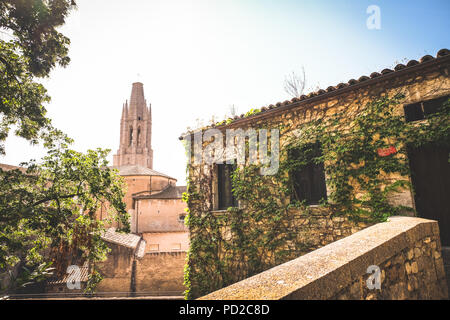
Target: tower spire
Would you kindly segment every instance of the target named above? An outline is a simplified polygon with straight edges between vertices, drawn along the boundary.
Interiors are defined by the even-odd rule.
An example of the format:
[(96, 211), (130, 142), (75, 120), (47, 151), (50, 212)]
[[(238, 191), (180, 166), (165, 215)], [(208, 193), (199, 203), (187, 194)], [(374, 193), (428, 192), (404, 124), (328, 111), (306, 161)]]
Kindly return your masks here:
[(144, 107), (146, 107), (146, 102), (144, 96), (143, 84), (140, 82), (136, 82), (132, 84), (132, 90), (130, 100), (130, 115), (137, 118), (143, 118), (143, 115)]
[(114, 166), (134, 165), (138, 165), (152, 169), (153, 167), (153, 151), (151, 145), (151, 113), (150, 104), (147, 109), (147, 103), (144, 96), (143, 84), (140, 82), (134, 82), (132, 86), (130, 102), (126, 101), (123, 106), (120, 130), (120, 143), (118, 152), (113, 158)]

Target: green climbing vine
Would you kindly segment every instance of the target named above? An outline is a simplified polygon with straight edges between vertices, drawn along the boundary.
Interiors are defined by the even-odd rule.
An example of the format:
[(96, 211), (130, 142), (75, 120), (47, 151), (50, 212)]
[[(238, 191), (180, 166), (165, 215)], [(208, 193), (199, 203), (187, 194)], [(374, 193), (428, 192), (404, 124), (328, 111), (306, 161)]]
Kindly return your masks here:
[[(425, 120), (414, 122), (405, 122), (403, 113), (398, 107), (405, 97), (400, 93), (392, 97), (380, 97), (352, 111), (344, 110), (330, 114), (325, 109), (325, 114), (307, 123), (296, 125), (280, 124), (280, 164), (278, 172), (271, 176), (260, 175), (258, 165), (239, 166), (232, 174), (233, 193), (240, 202), (239, 208), (229, 208), (225, 214), (216, 215), (212, 213), (211, 176), (202, 174), (199, 168), (189, 167), (188, 189), (185, 197), (189, 210), (186, 222), (190, 229), (191, 239), (185, 271), (186, 299), (195, 298), (255, 274), (312, 250), (315, 246), (308, 241), (307, 229), (301, 224), (314, 222), (313, 209), (298, 199), (292, 197), (294, 185), (291, 172), (304, 168), (308, 163), (324, 164), (328, 198), (323, 199), (319, 209), (328, 211), (331, 216), (344, 216), (355, 223), (372, 223), (384, 221), (390, 216), (402, 214), (414, 209), (389, 201), (394, 193), (411, 189), (409, 179), (408, 149), (431, 143), (437, 146), (450, 146), (450, 99), (433, 114), (426, 116)], [(319, 145), (321, 152), (315, 152)]]

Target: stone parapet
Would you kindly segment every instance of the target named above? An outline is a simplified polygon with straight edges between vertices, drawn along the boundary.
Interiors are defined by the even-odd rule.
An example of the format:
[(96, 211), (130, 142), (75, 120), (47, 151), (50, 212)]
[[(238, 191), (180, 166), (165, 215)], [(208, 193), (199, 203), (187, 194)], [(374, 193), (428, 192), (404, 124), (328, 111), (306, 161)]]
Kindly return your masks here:
[[(448, 299), (448, 291), (442, 257), (438, 223), (435, 221), (409, 217), (393, 217), (387, 222), (377, 224), (295, 259), (254, 276), (209, 294), (201, 298), (214, 300), (253, 299), (421, 299)], [(367, 271), (371, 265), (379, 268), (381, 289), (369, 289), (367, 283), (368, 277), (375, 275)]]

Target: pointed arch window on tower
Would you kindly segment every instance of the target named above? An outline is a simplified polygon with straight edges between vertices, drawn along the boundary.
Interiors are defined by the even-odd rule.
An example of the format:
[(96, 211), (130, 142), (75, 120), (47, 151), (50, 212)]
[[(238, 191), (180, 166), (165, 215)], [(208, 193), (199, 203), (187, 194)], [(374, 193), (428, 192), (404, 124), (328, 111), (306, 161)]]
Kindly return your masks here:
[(140, 137), (141, 131), (140, 127), (138, 127), (137, 134), (137, 145), (139, 146), (140, 141)]
[(133, 136), (133, 130), (134, 129), (130, 128), (129, 139), (129, 146), (133, 145), (132, 144)]

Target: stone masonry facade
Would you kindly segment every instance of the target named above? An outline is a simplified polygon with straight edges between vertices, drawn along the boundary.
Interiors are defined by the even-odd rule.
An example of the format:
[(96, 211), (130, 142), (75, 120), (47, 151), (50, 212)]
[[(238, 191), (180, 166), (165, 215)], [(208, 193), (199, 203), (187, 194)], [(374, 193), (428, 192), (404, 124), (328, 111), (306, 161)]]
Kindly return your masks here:
[(120, 142), (119, 149), (113, 159), (113, 163), (115, 167), (130, 165), (138, 165), (153, 169), (153, 152), (151, 143), (152, 135), (152, 123), (151, 104), (147, 108), (147, 103), (144, 96), (143, 84), (139, 82), (133, 83), (129, 106), (127, 101), (123, 106), (122, 115), (120, 125)]
[[(319, 249), (202, 297), (201, 300), (238, 300), (242, 299), (257, 300), (301, 300), (305, 299), (334, 300), (338, 299), (349, 300), (404, 300), (408, 299), (437, 300), (448, 298), (448, 290), (442, 257), (438, 223), (435, 221), (411, 217), (392, 217), (386, 222), (376, 224), (342, 239), (331, 243)], [(378, 274), (373, 273), (373, 267), (378, 267)], [(367, 285), (375, 283), (379, 283), (379, 287)]]
[(412, 300), (447, 299), (447, 292), (446, 277), (444, 269), (439, 236), (435, 234), (431, 236), (427, 236), (417, 240), (413, 246), (404, 249), (400, 252), (385, 261), (380, 265), (382, 286), (381, 290), (369, 290), (366, 284), (366, 280), (367, 276), (362, 276), (331, 299), (358, 300)]
[[(197, 217), (214, 216), (220, 221), (220, 216), (229, 214), (217, 208), (218, 191), (217, 186), (217, 175), (214, 164), (194, 163), (194, 134), (201, 134), (208, 129), (214, 128), (222, 132), (224, 136), (227, 129), (241, 129), (245, 131), (252, 128), (276, 128), (280, 123), (294, 129), (299, 128), (304, 124), (344, 110), (350, 114), (360, 113), (362, 107), (377, 97), (385, 95), (392, 96), (398, 93), (404, 93), (404, 99), (401, 105), (397, 106), (395, 112), (403, 115), (403, 106), (431, 99), (439, 98), (450, 94), (450, 79), (449, 75), (450, 57), (449, 49), (440, 50), (436, 57), (424, 56), (420, 61), (412, 60), (406, 65), (397, 65), (394, 70), (386, 69), (380, 73), (375, 72), (369, 76), (363, 76), (356, 80), (352, 79), (347, 83), (341, 83), (336, 86), (314, 92), (306, 96), (261, 108), (260, 112), (249, 115), (241, 115), (222, 123), (209, 126), (183, 135), (180, 139), (191, 142), (191, 157), (188, 170), (189, 178), (188, 194), (192, 189), (198, 195), (188, 203), (190, 214)], [(331, 213), (323, 212), (318, 208), (311, 208), (310, 214), (304, 216), (299, 212), (295, 222), (302, 229), (297, 235), (304, 240), (306, 253), (345, 237), (368, 226), (364, 224), (350, 221), (345, 217), (332, 217)], [(389, 200), (396, 205), (414, 208), (414, 197), (410, 189), (405, 187), (399, 189), (397, 193)], [(222, 225), (222, 231), (225, 241), (233, 241), (232, 236), (229, 231), (230, 226)], [(191, 269), (201, 273), (204, 268), (193, 260), (187, 263)], [(204, 230), (191, 228), (190, 233), (191, 241)], [(204, 151), (213, 141), (203, 141), (202, 147)], [(280, 146), (284, 145), (285, 139), (290, 137), (280, 136)], [(393, 180), (400, 179), (409, 180), (411, 177), (392, 177)], [(234, 155), (226, 155), (225, 160), (232, 160)], [(283, 201), (289, 201), (289, 194), (285, 199), (279, 199)], [(216, 252), (217, 256), (224, 256), (222, 252)], [(194, 280), (190, 282), (193, 287), (197, 285)], [(412, 215), (406, 210), (404, 215)], [(410, 282), (405, 282), (406, 288)]]

